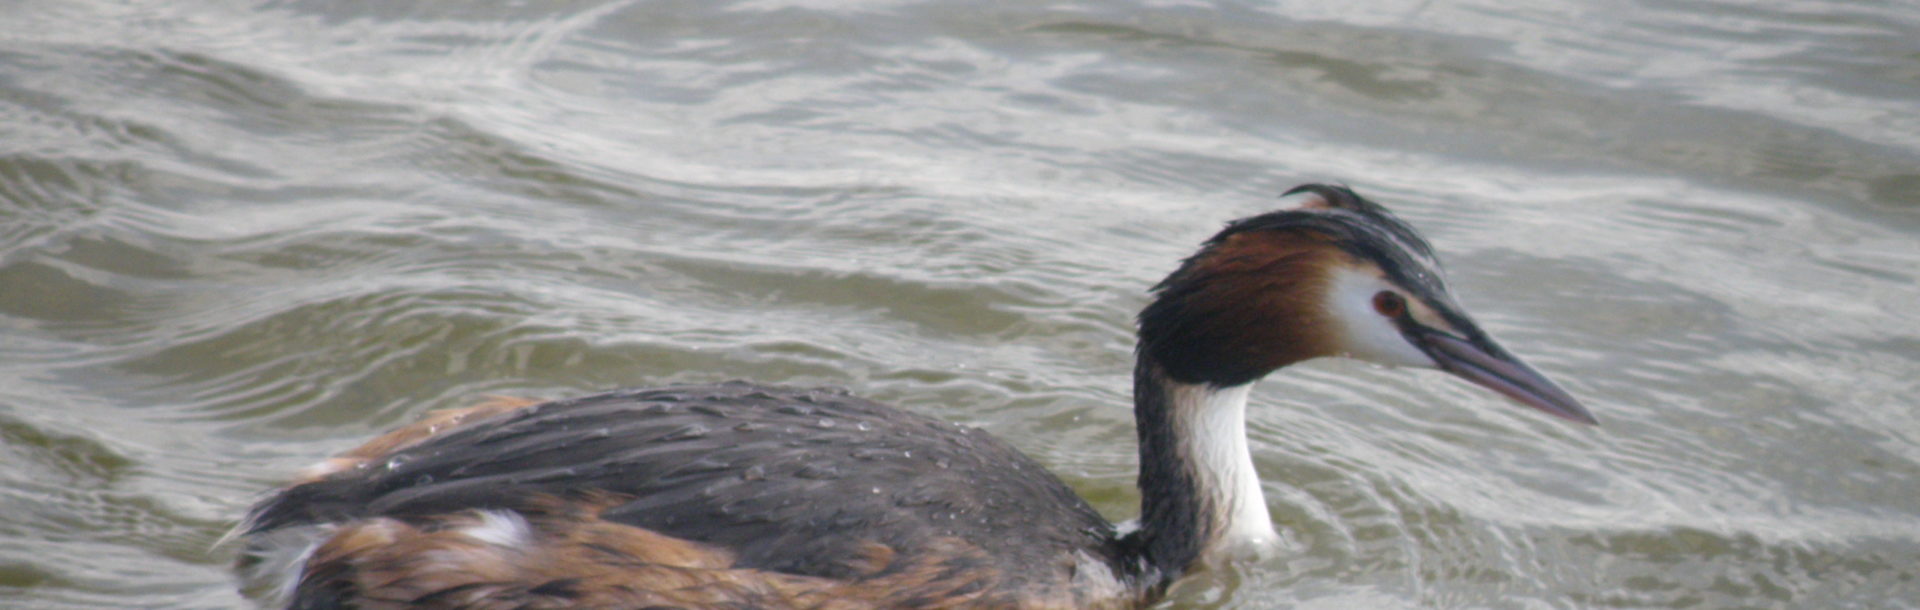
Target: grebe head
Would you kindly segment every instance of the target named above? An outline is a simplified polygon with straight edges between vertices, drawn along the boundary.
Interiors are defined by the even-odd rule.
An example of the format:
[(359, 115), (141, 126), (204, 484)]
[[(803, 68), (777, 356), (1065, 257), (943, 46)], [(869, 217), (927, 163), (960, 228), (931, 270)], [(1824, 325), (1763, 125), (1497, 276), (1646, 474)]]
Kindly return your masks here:
[(1140, 315), (1141, 353), (1177, 382), (1225, 387), (1247, 384), (1281, 367), (1317, 357), (1344, 356), (1386, 365), (1437, 368), (1494, 390), (1521, 403), (1573, 421), (1592, 424), (1598, 421), (1569, 394), (1499, 345), (1475, 324), (1450, 295), (1441, 269), (1426, 241), (1383, 207), (1343, 187), (1309, 184), (1290, 190), (1284, 197), (1290, 208), (1232, 222), (1155, 289), (1158, 298)]

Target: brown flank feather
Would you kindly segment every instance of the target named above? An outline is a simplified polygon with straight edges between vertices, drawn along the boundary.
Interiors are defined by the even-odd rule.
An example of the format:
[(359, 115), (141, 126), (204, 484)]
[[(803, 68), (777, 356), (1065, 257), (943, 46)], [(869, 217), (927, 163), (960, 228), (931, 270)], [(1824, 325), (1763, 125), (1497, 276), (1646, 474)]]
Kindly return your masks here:
[(889, 608), (1087, 608), (1069, 592), (1051, 591), (1039, 596), (1012, 596), (996, 587), (1003, 575), (989, 568), (982, 551), (958, 539), (941, 539), (909, 561), (881, 543), (870, 543), (846, 564), (862, 574), (844, 581), (733, 567), (734, 557), (727, 550), (599, 519), (599, 511), (630, 499), (604, 494), (589, 494), (577, 499), (536, 497), (517, 513), (527, 521), (529, 537), (514, 547), (498, 546), (465, 533), (485, 522), (477, 510), (417, 519), (373, 518), (345, 524), (308, 560), (299, 588), (303, 597), (339, 600), (353, 607), (372, 609), (431, 608), (571, 608), (575, 607), (770, 608), (849, 610)]

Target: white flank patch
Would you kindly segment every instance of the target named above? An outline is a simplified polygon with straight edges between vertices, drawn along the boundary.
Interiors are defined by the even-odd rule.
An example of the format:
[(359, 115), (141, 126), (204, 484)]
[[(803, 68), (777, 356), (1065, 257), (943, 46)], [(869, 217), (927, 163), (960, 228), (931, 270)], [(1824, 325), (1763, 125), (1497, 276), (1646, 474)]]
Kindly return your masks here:
[(1071, 579), (1073, 590), (1089, 599), (1122, 599), (1128, 596), (1130, 589), (1109, 567), (1107, 563), (1084, 552), (1075, 552), (1074, 557), (1075, 568)]
[(531, 538), (531, 528), (522, 516), (515, 512), (502, 510), (479, 510), (480, 523), (463, 529), (462, 533), (469, 537), (493, 546), (507, 548), (519, 548), (525, 546)]
[(337, 532), (336, 524), (317, 524), (284, 528), (247, 536), (242, 554), (252, 559), (239, 572), (242, 587), (254, 595), (265, 594), (264, 605), (278, 607), (290, 601), (304, 571), (305, 563), (319, 546)]

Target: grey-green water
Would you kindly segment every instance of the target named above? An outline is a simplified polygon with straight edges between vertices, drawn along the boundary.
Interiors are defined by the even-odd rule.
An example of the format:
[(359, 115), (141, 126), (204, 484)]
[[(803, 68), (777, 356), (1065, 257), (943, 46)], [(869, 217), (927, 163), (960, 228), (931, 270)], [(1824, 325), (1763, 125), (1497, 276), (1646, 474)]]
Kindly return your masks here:
[(1920, 608), (1920, 7), (1907, 2), (1695, 2), (1594, 0), (1306, 3), (1068, 2), (136, 2), (23, 0), (0, 5), (0, 605), (20, 607), (241, 607), (225, 569), (231, 549), (207, 550), (253, 499), (292, 470), (420, 413), (497, 393), (557, 397), (622, 386), (734, 378), (837, 386), (1000, 434), (1053, 468), (1114, 519), (1133, 515), (1129, 320), (1149, 285), (1226, 219), (1266, 210), (1277, 193), (1302, 181), (1344, 181), (1394, 207), (1437, 243), (1464, 301), (1498, 337), (1587, 401), (1606, 426), (1572, 427), (1440, 374), (1323, 361), (1284, 372), (1257, 390), (1249, 430), (1284, 549), (1271, 559), (1189, 580), (1169, 608)]

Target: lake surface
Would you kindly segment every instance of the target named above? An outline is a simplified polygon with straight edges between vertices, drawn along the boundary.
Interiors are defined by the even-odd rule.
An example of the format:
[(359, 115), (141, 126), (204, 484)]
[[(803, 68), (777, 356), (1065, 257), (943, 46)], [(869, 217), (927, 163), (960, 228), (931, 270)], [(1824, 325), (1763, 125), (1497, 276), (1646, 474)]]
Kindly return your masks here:
[(616, 387), (736, 378), (845, 387), (920, 413), (984, 428), (1035, 455), (1116, 520), (1134, 516), (1130, 323), (1148, 288), (1226, 220), (1268, 210), (1279, 193), (1301, 182), (1343, 182), (1395, 209), (1436, 243), (1461, 299), (1498, 338), (1586, 401), (1605, 426), (1572, 427), (1445, 375), (1325, 360), (1283, 371), (1257, 388), (1248, 426), (1283, 549), (1272, 558), (1194, 577), (1176, 589), (1169, 608), (1920, 608), (1920, 6), (1908, 2), (1426, 1), (1329, 3), (1059, 2), (137, 2), (23, 0), (0, 8), (0, 557), (0, 606), (244, 608), (227, 572), (233, 549), (208, 549), (259, 495), (298, 468), (426, 412), (496, 394), (561, 397)]

